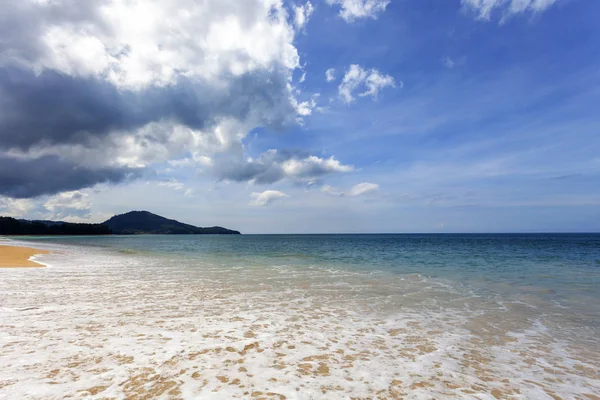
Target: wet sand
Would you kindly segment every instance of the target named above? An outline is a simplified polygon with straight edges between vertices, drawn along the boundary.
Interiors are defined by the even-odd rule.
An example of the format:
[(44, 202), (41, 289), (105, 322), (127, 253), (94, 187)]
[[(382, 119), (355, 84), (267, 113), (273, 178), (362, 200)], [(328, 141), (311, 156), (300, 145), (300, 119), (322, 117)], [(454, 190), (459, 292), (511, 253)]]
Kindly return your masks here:
[(49, 254), (49, 251), (25, 247), (13, 246), (0, 245), (0, 268), (21, 268), (44, 267), (44, 265), (31, 260), (29, 259), (33, 256), (41, 254)]

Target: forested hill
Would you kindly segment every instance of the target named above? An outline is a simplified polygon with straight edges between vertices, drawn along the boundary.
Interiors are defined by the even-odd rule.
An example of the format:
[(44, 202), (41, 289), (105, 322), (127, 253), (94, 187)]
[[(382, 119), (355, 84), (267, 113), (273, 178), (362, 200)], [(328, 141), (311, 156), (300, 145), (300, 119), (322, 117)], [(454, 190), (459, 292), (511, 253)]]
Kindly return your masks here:
[(0, 235), (96, 235), (119, 234), (240, 234), (240, 232), (217, 226), (211, 227), (198, 227), (162, 217), (146, 211), (133, 211), (128, 213), (115, 216), (101, 224), (92, 224), (72, 223), (57, 221), (36, 221), (20, 220), (9, 217), (0, 217)]
[(192, 225), (186, 224), (151, 213), (147, 211), (133, 211), (125, 214), (117, 215), (102, 223), (109, 227), (114, 234), (240, 234), (240, 232), (217, 226), (211, 227), (197, 227)]

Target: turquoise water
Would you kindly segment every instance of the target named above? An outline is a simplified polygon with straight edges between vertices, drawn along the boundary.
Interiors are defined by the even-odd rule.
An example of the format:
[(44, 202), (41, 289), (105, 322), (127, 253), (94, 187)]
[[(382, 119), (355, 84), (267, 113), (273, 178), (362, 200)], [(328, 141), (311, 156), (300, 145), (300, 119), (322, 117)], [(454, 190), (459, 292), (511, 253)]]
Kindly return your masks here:
[(419, 274), (433, 278), (438, 278), (493, 291), (494, 285), (510, 285), (516, 295), (521, 290), (561, 303), (566, 302), (580, 312), (584, 311), (596, 317), (589, 324), (600, 324), (600, 234), (411, 234), (383, 235), (276, 235), (208, 236), (183, 235), (84, 237), (64, 237), (43, 239), (52, 242), (103, 247), (121, 252), (140, 255), (210, 261), (234, 267), (242, 263), (267, 266), (287, 265), (299, 268), (317, 266), (386, 274)]
[[(144, 336), (161, 328), (155, 339), (170, 338), (164, 357), (206, 352), (208, 359), (177, 359), (171, 371), (157, 370), (162, 377), (187, 368), (203, 368), (201, 380), (185, 375), (174, 380), (185, 398), (248, 398), (247, 389), (284, 395), (286, 398), (590, 398), (600, 396), (600, 234), (242, 235), (242, 236), (107, 236), (107, 237), (17, 238), (32, 245), (49, 248), (54, 254), (38, 258), (51, 268), (24, 275), (14, 271), (6, 272), (0, 297), (11, 310), (46, 301), (64, 306), (51, 317), (41, 313), (29, 322), (42, 326), (60, 320), (65, 330), (81, 336), (88, 353), (78, 353), (78, 349), (62, 349), (64, 354), (88, 354), (99, 338), (84, 332), (101, 323), (100, 338), (119, 344), (117, 349), (128, 354), (146, 354), (104, 379), (105, 392), (120, 398), (124, 393), (115, 376), (130, 380), (133, 372), (163, 363), (153, 347), (158, 343), (131, 339), (133, 333)], [(221, 351), (242, 355), (246, 373), (231, 367), (231, 361)], [(52, 363), (69, 365), (67, 358), (57, 353), (48, 358)], [(97, 350), (97, 356), (106, 361), (116, 351)], [(29, 387), (33, 382), (16, 379), (14, 389)], [(264, 351), (245, 357), (247, 345)], [(87, 319), (80, 316), (90, 307), (95, 310)], [(63, 389), (74, 383), (64, 376)], [(30, 345), (35, 347), (40, 338), (33, 336)], [(148, 385), (135, 389), (144, 394)], [(21, 320), (13, 320), (11, 326), (19, 326)], [(54, 343), (43, 333), (49, 347)]]

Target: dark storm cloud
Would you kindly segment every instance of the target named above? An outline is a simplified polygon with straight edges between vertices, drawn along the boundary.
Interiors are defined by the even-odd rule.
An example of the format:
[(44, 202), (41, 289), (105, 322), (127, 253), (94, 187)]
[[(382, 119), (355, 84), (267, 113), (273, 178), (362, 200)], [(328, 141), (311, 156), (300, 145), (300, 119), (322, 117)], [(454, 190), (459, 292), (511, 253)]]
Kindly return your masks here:
[(129, 178), (139, 177), (142, 173), (143, 169), (125, 168), (107, 168), (91, 169), (75, 165), (67, 161), (62, 160), (55, 156), (47, 156), (35, 159), (26, 160), (0, 155), (0, 195), (15, 198), (29, 198), (47, 194), (54, 194), (59, 192), (79, 189), (89, 187), (99, 183), (116, 183)]
[(277, 81), (269, 74), (260, 73), (237, 77), (226, 90), (216, 90), (200, 83), (183, 80), (172, 86), (135, 91), (119, 90), (108, 82), (92, 78), (73, 77), (48, 70), (36, 76), (33, 72), (12, 68), (0, 68), (0, 148), (27, 150), (36, 145), (71, 144), (86, 144), (91, 137), (101, 137), (117, 131), (130, 131), (155, 121), (172, 120), (195, 129), (211, 128), (220, 118), (229, 117), (244, 121), (255, 110), (265, 110), (264, 115), (254, 116), (275, 128), (285, 125), (287, 116), (293, 115), (284, 79)]
[[(2, 150), (17, 150), (26, 154), (33, 148), (40, 149), (55, 145), (80, 145), (94, 149), (107, 148), (119, 133), (127, 134), (149, 123), (164, 120), (176, 122), (197, 130), (213, 128), (221, 118), (232, 118), (236, 120), (257, 119), (274, 128), (282, 127), (294, 112), (290, 104), (285, 79), (277, 80), (271, 74), (260, 73), (238, 77), (230, 83), (228, 90), (219, 90), (194, 82), (183, 80), (176, 85), (146, 89), (138, 92), (118, 89), (106, 81), (90, 78), (73, 77), (51, 71), (45, 71), (38, 75), (21, 69), (4, 67), (0, 69), (0, 194), (12, 197), (31, 197), (87, 187), (99, 182), (117, 182), (132, 171), (125, 168), (76, 168), (63, 157), (47, 157), (26, 161), (19, 161), (2, 155)], [(266, 167), (257, 165), (251, 175), (262, 181), (274, 181), (281, 172), (275, 169), (260, 172)], [(115, 165), (118, 154), (118, 148), (115, 153), (98, 151), (109, 157), (101, 165)], [(159, 136), (155, 139), (168, 143), (169, 135)], [(240, 176), (234, 180), (245, 180)]]
[(135, 108), (129, 105), (125, 95), (118, 92), (114, 87), (96, 80), (85, 80), (71, 77), (54, 72), (45, 72), (36, 77), (32, 72), (6, 68), (0, 70), (0, 147), (26, 150), (37, 144), (83, 143), (87, 136), (104, 134), (114, 129), (130, 129), (142, 123), (140, 114)]

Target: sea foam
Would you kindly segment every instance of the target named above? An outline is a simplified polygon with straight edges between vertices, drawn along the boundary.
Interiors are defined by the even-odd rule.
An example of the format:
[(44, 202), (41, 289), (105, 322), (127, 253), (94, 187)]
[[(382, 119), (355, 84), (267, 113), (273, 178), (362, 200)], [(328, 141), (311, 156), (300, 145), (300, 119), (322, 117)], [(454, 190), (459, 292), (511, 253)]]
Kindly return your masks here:
[(264, 266), (239, 264), (234, 272), (228, 266), (176, 257), (116, 253), (105, 249), (55, 245), (44, 245), (55, 253), (37, 258), (54, 267), (32, 270), (0, 270), (0, 369), (0, 399), (60, 399), (68, 397), (117, 398), (192, 398), (213, 399), (238, 398), (299, 399), (423, 399), (452, 397), (480, 399), (511, 398), (519, 399), (586, 398), (600, 397), (598, 369), (597, 341), (591, 336), (559, 337), (538, 310), (515, 301), (494, 302), (453, 283), (413, 274), (395, 276), (307, 265), (301, 268), (290, 265)]

